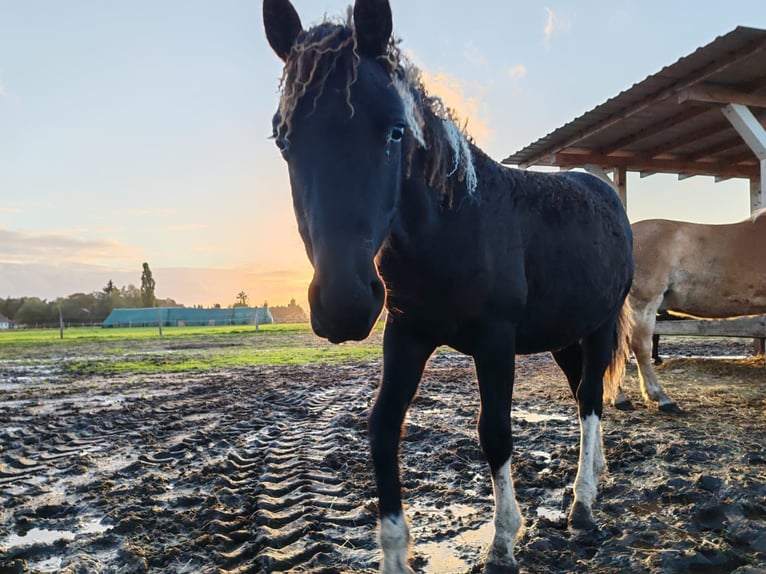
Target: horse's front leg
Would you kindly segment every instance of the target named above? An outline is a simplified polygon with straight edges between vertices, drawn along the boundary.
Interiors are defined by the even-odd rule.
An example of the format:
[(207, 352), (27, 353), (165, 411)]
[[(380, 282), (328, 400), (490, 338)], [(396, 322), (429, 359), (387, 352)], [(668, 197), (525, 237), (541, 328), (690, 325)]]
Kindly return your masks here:
[(656, 323), (656, 307), (654, 305), (634, 310), (634, 327), (631, 336), (630, 346), (635, 356), (639, 375), (640, 389), (646, 404), (657, 404), (659, 409), (665, 412), (673, 413), (681, 411), (677, 405), (665, 392), (658, 379), (652, 363), (652, 338)]
[(478, 429), (481, 446), (490, 467), (495, 503), (494, 525), (495, 533), (487, 554), (484, 574), (506, 574), (519, 572), (514, 553), (515, 542), (523, 533), (523, 519), (515, 497), (511, 471), (512, 436), (511, 431), (511, 405), (514, 380), (515, 337), (506, 333), (504, 337), (497, 337), (478, 354), (474, 356), (481, 395), (481, 410), (478, 423)]
[(384, 362), (382, 379), (369, 421), (370, 446), (376, 478), (379, 500), (379, 540), (383, 555), (380, 571), (385, 574), (403, 574), (412, 572), (407, 563), (410, 539), (409, 532), (402, 508), (398, 456), (402, 422), (417, 389), (425, 364), (435, 348), (389, 318), (384, 335)]

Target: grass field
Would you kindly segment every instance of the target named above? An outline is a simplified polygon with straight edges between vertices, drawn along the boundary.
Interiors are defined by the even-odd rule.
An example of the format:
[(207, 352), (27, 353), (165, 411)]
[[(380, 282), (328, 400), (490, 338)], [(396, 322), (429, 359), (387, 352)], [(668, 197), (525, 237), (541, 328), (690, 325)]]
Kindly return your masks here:
[(313, 334), (308, 324), (260, 325), (258, 332), (251, 326), (195, 327), (164, 327), (161, 337), (157, 328), (76, 328), (66, 329), (62, 340), (58, 330), (19, 330), (0, 333), (0, 360), (28, 363), (60, 362), (69, 372), (90, 374), (175, 372), (195, 371), (261, 365), (274, 365), (320, 363), (346, 363), (375, 359), (381, 357), (381, 342), (382, 326), (378, 326), (366, 341), (333, 345)]

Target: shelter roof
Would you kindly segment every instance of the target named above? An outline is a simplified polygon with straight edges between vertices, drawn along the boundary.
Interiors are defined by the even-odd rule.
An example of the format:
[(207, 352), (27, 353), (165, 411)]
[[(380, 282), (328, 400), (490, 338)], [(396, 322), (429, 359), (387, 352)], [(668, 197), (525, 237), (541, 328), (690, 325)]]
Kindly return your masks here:
[(759, 164), (755, 155), (722, 112), (721, 105), (736, 103), (747, 105), (761, 124), (766, 126), (766, 30), (746, 27), (738, 27), (629, 88), (506, 158), (502, 162), (526, 168), (535, 164), (567, 168), (594, 164), (606, 169), (617, 168), (646, 173), (676, 173), (684, 176), (710, 175), (722, 178), (735, 177), (756, 178), (759, 173)]

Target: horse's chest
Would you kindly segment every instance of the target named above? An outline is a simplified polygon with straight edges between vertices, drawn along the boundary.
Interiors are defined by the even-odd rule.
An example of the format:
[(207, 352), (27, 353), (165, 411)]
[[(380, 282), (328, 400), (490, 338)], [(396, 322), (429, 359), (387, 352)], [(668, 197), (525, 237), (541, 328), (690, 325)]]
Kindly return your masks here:
[(521, 315), (526, 296), (522, 257), (508, 257), (501, 267), (493, 266), (491, 260), (479, 253), (467, 258), (453, 251), (443, 257), (424, 259), (382, 259), (380, 267), (381, 274), (387, 286), (388, 297), (387, 308), (403, 318), (409, 318), (421, 325), (429, 325), (428, 329), (448, 344), (466, 324), (483, 322), (489, 320), (506, 320), (514, 323)]

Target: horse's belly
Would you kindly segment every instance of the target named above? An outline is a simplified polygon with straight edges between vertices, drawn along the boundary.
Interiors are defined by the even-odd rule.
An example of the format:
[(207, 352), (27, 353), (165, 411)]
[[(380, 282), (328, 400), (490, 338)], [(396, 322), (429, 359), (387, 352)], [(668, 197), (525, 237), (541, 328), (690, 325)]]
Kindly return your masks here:
[(723, 318), (766, 313), (766, 298), (749, 298), (744, 294), (738, 294), (727, 298), (717, 297), (713, 299), (708, 295), (677, 297), (671, 295), (667, 296), (661, 305), (661, 309), (703, 318)]

